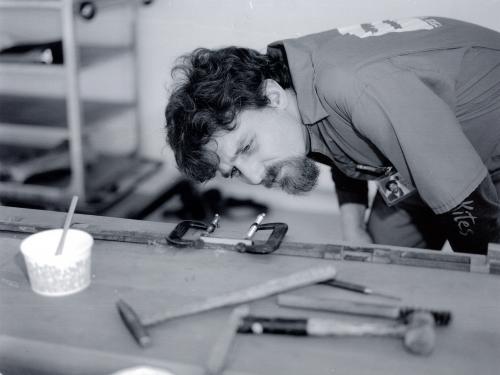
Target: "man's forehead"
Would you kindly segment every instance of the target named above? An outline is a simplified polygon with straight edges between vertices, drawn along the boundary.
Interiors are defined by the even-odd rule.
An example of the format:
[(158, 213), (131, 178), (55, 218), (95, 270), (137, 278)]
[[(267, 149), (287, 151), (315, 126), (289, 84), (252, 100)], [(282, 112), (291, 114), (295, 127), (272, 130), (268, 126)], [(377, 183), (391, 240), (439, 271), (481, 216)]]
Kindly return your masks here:
[(240, 120), (241, 114), (236, 117), (231, 124), (231, 130), (222, 130), (215, 134), (216, 138), (220, 140), (219, 142), (223, 142), (225, 147), (235, 146), (234, 145), (240, 138), (245, 128), (242, 124)]
[(238, 147), (240, 136), (237, 128), (230, 131), (224, 131), (214, 135), (211, 140), (207, 144), (207, 149), (216, 153), (221, 159), (225, 161), (230, 158), (234, 156)]

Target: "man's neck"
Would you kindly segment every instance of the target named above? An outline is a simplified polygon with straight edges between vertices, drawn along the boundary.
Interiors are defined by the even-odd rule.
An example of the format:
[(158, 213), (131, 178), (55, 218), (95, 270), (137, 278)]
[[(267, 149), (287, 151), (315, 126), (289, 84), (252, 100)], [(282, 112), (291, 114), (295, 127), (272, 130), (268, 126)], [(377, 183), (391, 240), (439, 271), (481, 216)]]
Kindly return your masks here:
[(306, 149), (309, 150), (310, 148), (310, 136), (307, 130), (307, 127), (303, 125), (302, 118), (300, 114), (296, 93), (293, 89), (288, 89), (285, 91), (288, 98), (287, 110), (292, 117), (296, 120), (297, 124), (302, 124), (301, 129), (303, 137), (304, 144), (306, 145)]

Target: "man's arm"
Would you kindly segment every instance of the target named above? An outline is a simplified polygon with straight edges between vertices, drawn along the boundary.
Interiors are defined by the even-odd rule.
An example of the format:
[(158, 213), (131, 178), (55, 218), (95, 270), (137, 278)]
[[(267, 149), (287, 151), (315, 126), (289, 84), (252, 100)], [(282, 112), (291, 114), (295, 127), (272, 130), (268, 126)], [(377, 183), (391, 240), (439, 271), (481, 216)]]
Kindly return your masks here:
[(456, 207), (448, 212), (441, 215), (445, 220), (448, 239), (454, 251), (481, 254), (486, 254), (489, 242), (496, 242), (500, 240), (500, 205), (495, 187), (492, 182), (490, 177), (486, 177), (481, 183), (469, 196)]
[(331, 172), (335, 185), (339, 203), (341, 223), (342, 234), (344, 241), (350, 241), (368, 243), (373, 243), (373, 240), (366, 230), (365, 215), (368, 203), (368, 189), (366, 181), (356, 180), (348, 177), (344, 174), (336, 167), (332, 165)]
[[(494, 188), (490, 187), (495, 194), (484, 196), (477, 189), (488, 175), (487, 169), (478, 153), (466, 136), (451, 106), (446, 101), (446, 92), (441, 92), (442, 87), (429, 86), (416, 75), (384, 64), (378, 66), (384, 73), (366, 79), (364, 88), (352, 113), (352, 121), (357, 131), (372, 142), (377, 149), (388, 158), (397, 171), (408, 178), (416, 188), (421, 198), (433, 211), (436, 215), (444, 215), (446, 224), (434, 229), (445, 233), (453, 250), (484, 253), (486, 248), (485, 242), (490, 240), (495, 218), (495, 207), (500, 205)], [(481, 215), (474, 214), (474, 235), (463, 236), (457, 228), (457, 223), (462, 214), (462, 208), (468, 210), (470, 200), (474, 201), (474, 212)], [(469, 224), (465, 222), (461, 226), (463, 230)]]
[(373, 240), (366, 230), (365, 216), (366, 206), (362, 204), (354, 203), (345, 203), (340, 205), (340, 209), (342, 232), (343, 240), (348, 241), (366, 243), (373, 243)]

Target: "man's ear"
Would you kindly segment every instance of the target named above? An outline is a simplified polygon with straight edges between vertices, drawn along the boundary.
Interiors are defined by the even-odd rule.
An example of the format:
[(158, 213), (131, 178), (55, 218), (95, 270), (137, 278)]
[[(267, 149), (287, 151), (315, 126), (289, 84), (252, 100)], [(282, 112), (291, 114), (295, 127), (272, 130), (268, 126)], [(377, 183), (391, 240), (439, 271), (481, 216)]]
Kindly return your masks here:
[(266, 95), (269, 100), (269, 105), (272, 107), (282, 109), (286, 108), (288, 104), (288, 98), (284, 89), (275, 81), (271, 79), (266, 79), (264, 82), (264, 90)]

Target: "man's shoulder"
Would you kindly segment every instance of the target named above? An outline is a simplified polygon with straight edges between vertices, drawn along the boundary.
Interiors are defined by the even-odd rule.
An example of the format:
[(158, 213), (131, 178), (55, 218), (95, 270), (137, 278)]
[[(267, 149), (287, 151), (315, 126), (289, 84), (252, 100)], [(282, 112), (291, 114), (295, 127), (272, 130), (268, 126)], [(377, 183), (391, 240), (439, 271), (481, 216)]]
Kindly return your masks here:
[(328, 79), (330, 82), (341, 83), (348, 83), (352, 82), (356, 80), (358, 76), (358, 68), (344, 64), (332, 64), (327, 62), (320, 65), (319, 64), (315, 66), (315, 72), (316, 77), (320, 80)]
[(359, 77), (359, 71), (355, 68), (351, 66), (343, 65), (324, 64), (315, 71), (315, 86), (319, 94), (326, 95), (330, 100), (332, 99), (338, 102), (348, 103), (358, 97), (363, 88), (363, 85)]
[(477, 25), (458, 20), (439, 17), (412, 17), (402, 19), (386, 20), (365, 23), (334, 29), (283, 41), (287, 50), (299, 51), (310, 59), (314, 65), (325, 61), (339, 65), (351, 66), (362, 65), (372, 61), (405, 54), (475, 45), (496, 48), (500, 48), (500, 34), (496, 31)]

